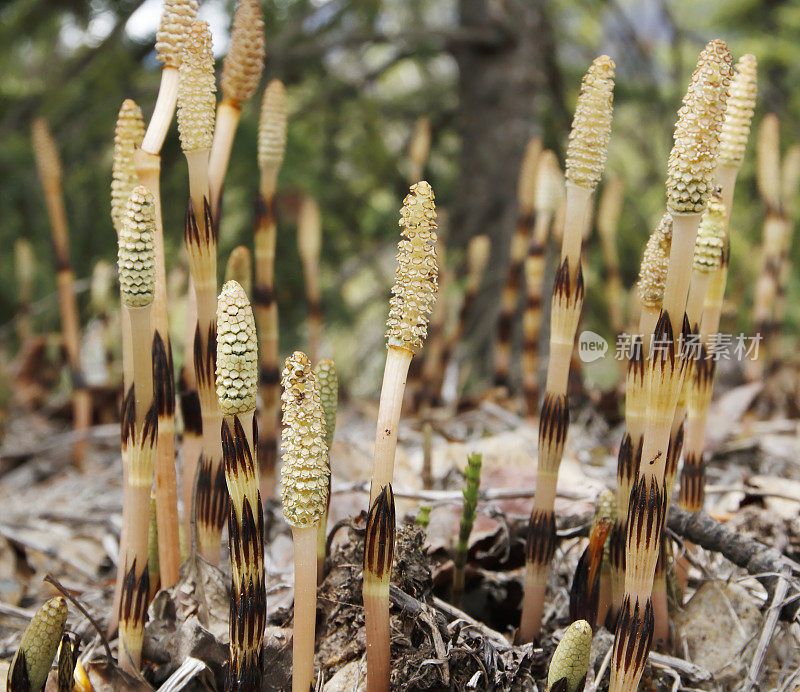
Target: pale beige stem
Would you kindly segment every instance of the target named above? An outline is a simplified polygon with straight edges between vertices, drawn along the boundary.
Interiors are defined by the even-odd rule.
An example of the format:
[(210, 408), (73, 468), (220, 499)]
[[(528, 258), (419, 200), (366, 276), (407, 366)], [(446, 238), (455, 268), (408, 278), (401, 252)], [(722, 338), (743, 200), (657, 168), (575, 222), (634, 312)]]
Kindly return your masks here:
[(135, 418), (138, 426), (144, 419), (151, 407), (153, 402), (152, 360), (149, 346), (152, 342), (152, 305), (134, 308), (125, 308), (134, 338), (133, 363), (135, 402)]
[(189, 175), (190, 197), (193, 205), (199, 231), (202, 235), (206, 232), (204, 214), (204, 200), (209, 200), (209, 150), (198, 150), (185, 153)]
[(721, 198), (725, 209), (726, 219), (726, 227), (730, 219), (732, 209), (735, 187), (736, 182), (740, 168), (738, 164), (736, 165), (729, 163), (720, 163), (715, 172), (715, 181), (717, 185), (721, 187)]
[(317, 593), (316, 589), (317, 537), (317, 525), (306, 527), (292, 527), (294, 546), (294, 604), (292, 692), (306, 692), (313, 688), (316, 605)]
[(179, 75), (178, 67), (166, 66), (162, 70), (160, 84), (156, 104), (141, 146), (144, 151), (150, 154), (159, 155), (174, 114), (177, 98)]
[(570, 271), (570, 284), (574, 287), (580, 260), (584, 230), (591, 212), (593, 193), (591, 189), (584, 188), (567, 181), (566, 186), (566, 207), (561, 255), (561, 261), (568, 258)]
[[(151, 305), (139, 308), (123, 307), (123, 318), (129, 321), (134, 340), (133, 358), (134, 414), (134, 437), (128, 440), (126, 460), (129, 465), (126, 475), (126, 490), (124, 500), (123, 516), (127, 524), (124, 528), (125, 538), (124, 554), (120, 555), (119, 569), (127, 573), (136, 560), (135, 581), (137, 585), (143, 573), (147, 569), (150, 495), (152, 478), (152, 451), (147, 449), (148, 442), (143, 438), (144, 422), (153, 402), (152, 362), (148, 344), (152, 344)], [(144, 618), (144, 613), (132, 609), (119, 622), (120, 653), (119, 658), (121, 667), (128, 672), (137, 673), (140, 664)], [(133, 589), (136, 597), (136, 585), (129, 587)]]
[(681, 328), (683, 315), (686, 305), (692, 268), (691, 260), (693, 256), (701, 214), (693, 213), (679, 213), (672, 211), (673, 223), (673, 233), (670, 254), (669, 269), (664, 290), (663, 309), (669, 312), (676, 339)]
[(389, 692), (390, 686), (390, 622), (388, 593), (389, 589), (389, 574), (382, 580), (364, 572), (363, 596), (366, 626), (367, 658), (367, 692)]
[(219, 221), (221, 197), (235, 134), (241, 114), (241, 105), (228, 98), (224, 98), (218, 107), (217, 111), (213, 142), (209, 160), (208, 178), (209, 177), (210, 202), (215, 223)]
[(413, 353), (406, 349), (393, 346), (388, 346), (387, 355), (378, 413), (374, 455), (373, 471), (370, 495), (370, 507), (385, 486), (392, 483), (398, 428), (401, 412), (406, 380)]

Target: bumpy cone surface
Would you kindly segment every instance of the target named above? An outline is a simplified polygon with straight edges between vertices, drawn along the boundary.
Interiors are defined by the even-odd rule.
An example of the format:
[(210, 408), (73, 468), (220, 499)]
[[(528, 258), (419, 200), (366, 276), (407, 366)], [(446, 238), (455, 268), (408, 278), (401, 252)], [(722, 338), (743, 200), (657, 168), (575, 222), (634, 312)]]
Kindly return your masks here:
[(280, 80), (274, 79), (267, 86), (262, 101), (258, 134), (258, 158), (260, 169), (279, 169), (283, 160), (285, 151), (287, 131), (287, 117), (286, 94), (284, 86)]
[(587, 674), (589, 663), (592, 638), (592, 629), (585, 620), (578, 620), (570, 625), (565, 632), (553, 655), (548, 673), (547, 690), (553, 690), (555, 685), (562, 680), (566, 681), (566, 687), (561, 688), (569, 692), (576, 692)]
[(739, 165), (743, 160), (753, 117), (757, 93), (757, 62), (755, 56), (746, 53), (737, 61), (734, 74), (730, 86), (730, 91), (726, 107), (724, 123), (721, 132), (720, 141), (719, 161)]
[(198, 8), (198, 0), (165, 0), (164, 7), (157, 35), (156, 46), (157, 56), (164, 66), (177, 68), (181, 65), (183, 47), (190, 27), (196, 16)]
[(615, 66), (613, 60), (604, 55), (595, 59), (583, 79), (570, 134), (566, 160), (566, 176), (569, 181), (578, 186), (593, 190), (600, 180), (605, 164), (610, 137), (613, 104), (614, 70)]
[[(23, 689), (38, 690), (43, 688), (61, 640), (68, 614), (67, 603), (63, 597), (57, 597), (49, 600), (37, 611), (23, 634), (19, 648), (12, 661), (9, 669), (8, 690)], [(23, 686), (26, 679), (28, 687)]]
[(296, 352), (286, 360), (282, 376), (284, 392), (282, 396), (283, 424), (282, 438), (283, 464), (281, 471), (281, 493), (284, 515), (288, 523), (295, 527), (308, 527), (317, 525), (326, 508), (328, 491), (328, 471), (325, 421), (318, 387), (307, 356), (300, 352)]
[(316, 366), (315, 373), (320, 394), (321, 403), (325, 420), (326, 442), (329, 452), (331, 447), (334, 435), (338, 403), (338, 375), (334, 362), (330, 360), (323, 360)]
[(114, 141), (114, 150), (112, 164), (111, 203), (111, 216), (115, 230), (119, 235), (128, 199), (131, 193), (138, 183), (138, 178), (134, 161), (134, 152), (136, 147), (141, 145), (145, 132), (144, 122), (141, 110), (133, 100), (126, 99), (121, 106), (117, 120)]
[(228, 54), (225, 59), (220, 83), (223, 95), (238, 104), (242, 104), (249, 100), (257, 88), (263, 69), (265, 46), (263, 14), (258, 0), (240, 0), (234, 18)]
[(155, 264), (154, 249), (155, 213), (153, 195), (145, 186), (138, 186), (133, 190), (128, 201), (119, 236), (118, 265), (121, 299), (124, 305), (133, 308), (149, 305), (153, 301), (155, 285)]
[(228, 281), (224, 285), (218, 300), (217, 315), (217, 344), (216, 389), (223, 415), (233, 415), (255, 410), (258, 381), (257, 340), (254, 317), (250, 304), (242, 286), (235, 281)]
[(703, 215), (698, 231), (695, 247), (693, 266), (695, 270), (710, 273), (719, 267), (725, 247), (725, 224), (726, 210), (718, 195), (714, 194), (709, 200), (707, 208)]
[(183, 151), (187, 153), (202, 150), (211, 150), (216, 108), (214, 65), (211, 34), (207, 22), (200, 20), (195, 20), (189, 29), (184, 46), (183, 57), (180, 67), (180, 78), (177, 101), (179, 134)]
[(679, 112), (674, 134), (674, 145), (669, 158), (668, 167), (667, 189), (668, 205), (673, 211), (681, 213), (702, 213), (711, 190), (713, 174), (719, 150), (720, 133), (724, 119), (727, 97), (731, 76), (731, 56), (724, 41), (716, 40), (708, 43), (698, 58), (697, 66)]
[(669, 212), (665, 212), (657, 227), (648, 240), (640, 267), (639, 279), (637, 284), (640, 300), (645, 307), (660, 308), (662, 301), (668, 272), (672, 233), (672, 218)]
[(401, 210), (402, 240), (398, 243), (397, 267), (390, 305), (386, 336), (388, 345), (400, 347), (415, 352), (420, 349), (427, 334), (428, 319), (435, 301), (438, 284), (438, 269), (435, 250), (437, 224), (433, 190), (425, 180), (412, 186)]

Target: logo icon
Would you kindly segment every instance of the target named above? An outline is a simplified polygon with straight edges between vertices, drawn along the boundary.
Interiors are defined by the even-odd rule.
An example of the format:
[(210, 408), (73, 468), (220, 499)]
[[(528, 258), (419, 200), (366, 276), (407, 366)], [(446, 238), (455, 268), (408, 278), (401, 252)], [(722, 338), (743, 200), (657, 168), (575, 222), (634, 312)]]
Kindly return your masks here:
[(590, 363), (604, 357), (609, 347), (607, 341), (600, 335), (592, 331), (586, 330), (581, 333), (578, 340), (578, 353), (581, 360), (585, 363)]

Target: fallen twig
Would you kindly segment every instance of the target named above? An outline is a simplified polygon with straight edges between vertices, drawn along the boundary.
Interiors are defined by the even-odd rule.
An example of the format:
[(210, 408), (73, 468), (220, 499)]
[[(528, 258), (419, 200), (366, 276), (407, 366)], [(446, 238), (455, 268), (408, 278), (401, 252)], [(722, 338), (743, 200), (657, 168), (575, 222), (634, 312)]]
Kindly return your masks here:
[[(462, 504), (463, 496), (460, 490), (448, 491), (399, 489), (394, 494), (395, 499), (405, 499), (416, 500), (432, 504), (446, 504), (453, 503)], [(478, 502), (485, 502), (529, 498), (533, 497), (535, 489), (503, 488), (489, 488), (479, 492)], [(333, 495), (351, 492), (369, 493), (369, 483), (364, 480), (340, 485), (331, 490)], [(593, 501), (593, 498), (583, 494), (564, 489), (558, 489), (558, 497), (571, 500)]]
[[(786, 568), (790, 572), (800, 572), (800, 565), (786, 557), (779, 551), (729, 529), (702, 512), (692, 514), (674, 506), (669, 511), (667, 522), (669, 529), (692, 542), (708, 550), (718, 552), (731, 562), (755, 576), (765, 589), (769, 600), (779, 603), (782, 599), (774, 600), (775, 590), (784, 579), (774, 573)], [(800, 601), (796, 597), (799, 589), (792, 584), (784, 596), (788, 595), (792, 600), (781, 608), (780, 619), (792, 623), (800, 610)]]
[(789, 590), (789, 570), (787, 566), (781, 569), (781, 575), (774, 591), (772, 601), (763, 625), (757, 647), (746, 678), (742, 686), (742, 692), (750, 692), (758, 689), (758, 679), (767, 651), (772, 640), (779, 617), (784, 606), (784, 601)]
[(48, 573), (42, 580), (49, 583), (55, 588), (79, 610), (90, 623), (97, 633), (105, 650), (108, 664), (116, 668), (116, 665), (107, 639), (96, 620), (91, 616), (83, 605), (54, 577)]

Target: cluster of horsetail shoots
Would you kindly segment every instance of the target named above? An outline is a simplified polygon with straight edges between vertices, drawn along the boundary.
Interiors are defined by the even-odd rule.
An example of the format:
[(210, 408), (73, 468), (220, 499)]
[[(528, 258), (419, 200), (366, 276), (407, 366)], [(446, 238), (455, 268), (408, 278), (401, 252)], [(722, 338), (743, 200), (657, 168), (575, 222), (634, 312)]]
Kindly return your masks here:
[(11, 660), (7, 677), (7, 690), (43, 690), (63, 636), (68, 614), (67, 601), (62, 597), (55, 597), (44, 603), (34, 615), (22, 636), (19, 647)]
[[(159, 417), (158, 453), (155, 472), (157, 517), (159, 528), (159, 547), (163, 583), (168, 586), (177, 581), (180, 552), (177, 516), (177, 487), (175, 469), (175, 403), (174, 370), (168, 323), (164, 240), (160, 188), (161, 149), (175, 112), (179, 92), (180, 70), (186, 41), (198, 9), (198, 0), (165, 0), (157, 36), (156, 54), (162, 65), (161, 81), (155, 107), (140, 147), (135, 150), (135, 161), (139, 182), (149, 188), (155, 198), (156, 212), (155, 253), (156, 265), (156, 287), (153, 309), (154, 328), (156, 333), (154, 360)], [(198, 407), (195, 389), (181, 393), (184, 424), (183, 458), (185, 466), (194, 470), (199, 448), (199, 421), (192, 414)], [(187, 527), (189, 518), (187, 509), (185, 520)]]
[[(157, 278), (154, 311), (157, 348), (155, 365), (158, 369), (159, 427), (158, 454), (156, 469), (156, 504), (160, 538), (159, 543), (160, 558), (165, 567), (164, 580), (168, 586), (177, 578), (176, 558), (179, 554), (179, 537), (176, 516), (177, 491), (174, 466), (175, 404), (174, 370), (166, 304), (166, 278), (163, 227), (160, 194), (160, 151), (176, 110), (184, 47), (191, 27), (197, 16), (198, 0), (165, 0), (156, 42), (157, 57), (162, 64), (161, 82), (155, 107), (142, 142), (135, 155), (139, 182), (150, 189), (156, 201), (156, 226), (155, 249)], [(200, 408), (191, 358), (185, 361), (181, 382), (181, 414), (183, 421), (183, 476), (184, 526), (188, 537), (194, 475), (202, 445)], [(194, 324), (191, 318), (192, 332), (188, 339), (189, 345), (193, 342)]]
[[(80, 332), (77, 300), (74, 288), (74, 276), (69, 249), (69, 233), (62, 186), (63, 170), (56, 143), (46, 122), (37, 117), (32, 123), (32, 142), (39, 178), (44, 192), (54, 248), (63, 344), (73, 387), (73, 425), (76, 432), (85, 434), (91, 423), (92, 405), (80, 361)], [(82, 437), (75, 442), (73, 449), (73, 462), (79, 467), (83, 464), (87, 445), (86, 439)]]
[[(126, 99), (119, 110), (115, 130), (112, 166), (111, 199), (111, 219), (118, 239), (122, 231), (128, 200), (138, 183), (135, 158), (136, 149), (140, 147), (145, 133), (144, 121), (141, 110), (133, 100)], [(122, 376), (123, 398), (133, 382), (133, 347), (130, 320), (121, 319), (122, 351)], [(117, 570), (115, 592), (112, 612), (109, 624), (109, 631), (113, 631), (117, 624), (117, 616), (124, 575), (122, 570)], [(120, 538), (120, 554), (124, 554), (127, 539), (125, 523)], [(125, 483), (126, 468), (123, 463), (123, 483)]]
[(248, 298), (252, 295), (252, 263), (250, 250), (246, 246), (240, 245), (235, 248), (230, 254), (225, 269), (225, 282), (234, 280), (241, 285)]
[[(155, 143), (147, 137), (164, 126), (157, 118), (165, 118), (168, 127), (174, 113), (177, 91), (173, 92), (171, 84), (162, 82), (161, 90), (167, 89), (168, 109), (162, 112), (157, 109), (162, 95), (160, 90), (156, 110), (145, 133), (141, 112), (137, 105), (129, 99), (124, 102), (118, 115), (112, 176), (112, 220), (118, 206), (125, 203), (131, 185), (141, 184), (153, 194), (155, 215), (154, 245), (156, 282), (152, 312), (153, 325), (155, 336), (152, 356), (159, 418), (155, 475), (157, 517), (160, 525), (159, 540), (160, 561), (163, 566), (163, 584), (169, 587), (177, 581), (180, 558), (177, 505), (177, 486), (175, 466), (175, 398), (172, 353), (168, 325), (163, 227), (160, 188), (160, 148), (163, 137)], [(192, 7), (182, 5), (181, 9), (187, 12), (175, 26), (184, 28)], [(123, 351), (128, 336), (123, 326)], [(177, 35), (183, 37), (185, 32), (181, 30)], [(165, 7), (165, 13), (175, 8)], [(145, 140), (151, 148), (145, 149)]]
[[(707, 416), (712, 396), (717, 362), (709, 353), (718, 332), (727, 279), (730, 250), (729, 230), (735, 185), (748, 142), (757, 93), (757, 64), (754, 56), (746, 54), (737, 61), (731, 83), (720, 140), (720, 148), (715, 180), (720, 186), (724, 217), (721, 231), (722, 239), (718, 266), (712, 268), (707, 284), (700, 322), (700, 350), (688, 386), (683, 468), (681, 472), (679, 502), (681, 507), (692, 512), (702, 509), (705, 491), (705, 464), (704, 457)], [(677, 566), (680, 580), (686, 585), (686, 565), (681, 561)]]
[(210, 204), (215, 225), (219, 224), (222, 191), (235, 135), (243, 106), (252, 96), (258, 86), (263, 69), (265, 49), (264, 22), (259, 0), (240, 0), (234, 16), (228, 53), (224, 61), (220, 84), (223, 97), (217, 109), (214, 137), (209, 163)]
[(547, 678), (547, 692), (580, 692), (584, 689), (590, 661), (592, 637), (592, 627), (584, 620), (577, 620), (567, 628), (552, 657)]
[(469, 454), (467, 460), (467, 465), (465, 469), (466, 486), (462, 492), (464, 498), (456, 546), (454, 556), (454, 567), (451, 593), (453, 603), (459, 604), (464, 591), (465, 579), (465, 569), (467, 558), (469, 542), (475, 519), (480, 487), (480, 478), (482, 459), (481, 454)]
[(231, 603), (229, 627), (230, 637), (229, 667), (226, 690), (247, 690), (260, 689), (262, 674), (262, 642), (266, 616), (266, 598), (264, 570), (264, 524), (254, 440), (258, 369), (257, 364), (257, 341), (253, 314), (246, 294), (238, 283), (231, 281), (225, 284), (219, 296), (216, 313), (217, 344), (216, 349), (215, 392), (222, 415), (221, 430), (225, 479), (229, 496), (228, 527), (232, 577)]
[(595, 189), (604, 168), (611, 127), (614, 79), (614, 63), (608, 56), (597, 57), (583, 79), (572, 127), (567, 154), (566, 214), (560, 266), (555, 277), (551, 313), (550, 353), (544, 401), (541, 410), (539, 428), (537, 481), (526, 546), (525, 592), (518, 641), (527, 642), (537, 637), (541, 627), (547, 571), (556, 547), (555, 522), (553, 511), (558, 474), (569, 423), (567, 383), (575, 335), (584, 299), (584, 289), (581, 265), (581, 249), (584, 229)]
[(292, 688), (294, 692), (305, 692), (312, 687), (314, 672), (314, 655), (318, 553), (317, 548), (319, 527), (328, 505), (329, 489), (328, 449), (326, 441), (326, 420), (315, 375), (307, 355), (296, 352), (286, 360), (282, 376), (283, 389), (282, 402), (283, 415), (281, 489), (284, 516), (291, 526), (294, 546), (294, 612)]
[[(175, 465), (175, 400), (174, 369), (168, 322), (164, 237), (160, 188), (161, 148), (175, 112), (179, 91), (180, 71), (185, 45), (198, 8), (197, 0), (165, 0), (156, 43), (157, 58), (162, 62), (162, 75), (155, 108), (140, 146), (135, 150), (135, 162), (139, 183), (149, 188), (154, 197), (156, 218), (155, 241), (156, 285), (153, 307), (154, 332), (153, 365), (159, 418), (155, 475), (156, 507), (159, 541), (158, 545), (162, 584), (169, 587), (177, 581), (180, 558), (179, 528), (177, 509), (177, 483)], [(200, 446), (189, 439), (184, 448), (184, 458), (192, 460), (191, 450)], [(191, 439), (195, 425), (184, 425)]]
[(628, 507), (632, 488), (639, 474), (643, 441), (647, 400), (646, 360), (649, 354), (651, 337), (660, 313), (668, 269), (672, 237), (672, 217), (669, 212), (665, 212), (647, 242), (641, 263), (637, 289), (640, 304), (639, 327), (631, 342), (626, 374), (625, 399), (625, 430), (618, 453), (616, 480), (617, 517), (611, 532), (609, 554), (612, 574), (613, 618), (623, 604)]
[(651, 594), (666, 513), (665, 469), (672, 426), (685, 373), (692, 357), (687, 348), (681, 348), (679, 336), (686, 342), (691, 333), (685, 314), (692, 260), (699, 223), (713, 186), (713, 177), (731, 74), (731, 56), (723, 40), (710, 41), (701, 53), (676, 124), (673, 149), (669, 158), (667, 182), (667, 206), (674, 220), (669, 266), (660, 316), (653, 334), (651, 352), (645, 377), (648, 383), (645, 429), (639, 473), (631, 492), (627, 521), (625, 593), (618, 617), (612, 661), (611, 691), (637, 689), (654, 634), (654, 616)]
[(152, 326), (152, 309), (155, 286), (155, 266), (154, 249), (155, 213), (153, 196), (147, 188), (139, 186), (130, 194), (119, 236), (118, 266), (123, 319), (129, 321), (132, 338), (132, 383), (124, 398), (121, 417), (122, 457), (126, 467), (123, 515), (125, 539), (120, 561), (123, 577), (119, 614), (119, 657), (121, 666), (128, 672), (137, 672), (140, 663), (145, 617), (150, 594), (150, 579), (148, 565), (148, 545), (150, 498), (155, 460), (158, 418), (154, 392), (152, 353), (154, 341)]
[(614, 177), (608, 180), (604, 187), (599, 201), (596, 224), (601, 243), (602, 252), (606, 267), (605, 282), (606, 303), (610, 326), (614, 334), (622, 333), (624, 325), (623, 305), (624, 307), (623, 291), (619, 268), (619, 257), (617, 247), (617, 231), (623, 202), (624, 192), (623, 184), (620, 178)]
[(275, 253), (277, 225), (274, 204), (277, 179), (285, 153), (287, 130), (287, 110), (285, 88), (279, 80), (272, 80), (268, 85), (263, 96), (258, 134), (258, 160), (260, 171), (260, 191), (257, 199), (254, 238), (255, 279), (253, 297), (259, 339), (260, 371), (259, 385), (262, 408), (259, 419), (258, 459), (261, 471), (262, 493), (266, 498), (274, 494), (275, 473), (277, 463), (279, 410), (280, 404), (280, 374), (278, 357), (278, 314), (274, 288)]
[(535, 218), (532, 237), (525, 259), (524, 269), (526, 290), (526, 297), (522, 320), (524, 341), (521, 360), (522, 380), (526, 415), (533, 420), (539, 413), (539, 347), (545, 274), (545, 255), (548, 239), (557, 209), (563, 196), (563, 177), (555, 153), (546, 149), (539, 158), (534, 209)]
[(227, 511), (227, 495), (220, 434), (221, 414), (214, 386), (214, 375), (217, 339), (216, 328), (217, 284), (217, 236), (209, 202), (208, 160), (213, 138), (215, 99), (214, 65), (211, 48), (211, 35), (206, 22), (196, 20), (191, 26), (184, 46), (178, 97), (178, 122), (181, 144), (188, 164), (190, 196), (185, 222), (184, 237), (197, 306), (197, 320), (192, 340), (194, 369), (201, 409), (203, 444), (199, 463), (196, 504), (199, 548), (204, 557), (214, 563), (219, 561), (220, 536)]
[(523, 279), (523, 266), (530, 242), (531, 233), (534, 223), (538, 163), (542, 150), (541, 139), (535, 138), (530, 140), (523, 155), (518, 182), (517, 200), (519, 209), (517, 224), (511, 240), (509, 264), (501, 297), (497, 329), (494, 380), (496, 386), (508, 387), (514, 317), (517, 310), (521, 283)]
[(367, 666), (368, 686), (369, 690), (389, 690), (389, 583), (394, 543), (394, 501), (391, 486), (393, 475), (398, 428), (407, 374), (413, 355), (420, 350), (427, 333), (428, 318), (436, 299), (438, 270), (435, 249), (437, 224), (433, 190), (425, 180), (413, 185), (403, 204), (399, 224), (403, 227), (402, 238), (398, 243), (397, 266), (387, 322), (387, 355), (378, 411), (366, 539), (363, 590), (367, 636)]
[(301, 204), (298, 220), (298, 230), (297, 235), (298, 249), (302, 264), (308, 305), (308, 332), (309, 356), (312, 362), (317, 362), (320, 352), (322, 332), (322, 311), (320, 295), (320, 270), (319, 263), (322, 233), (320, 211), (316, 200), (309, 196), (305, 196)]
[(314, 372), (318, 386), (325, 423), (325, 440), (328, 453), (329, 484), (326, 505), (318, 527), (317, 558), (317, 580), (318, 584), (323, 581), (326, 553), (327, 525), (331, 494), (330, 479), (332, 446), (335, 430), (338, 405), (338, 375), (335, 364), (332, 360), (327, 359), (318, 363)]

